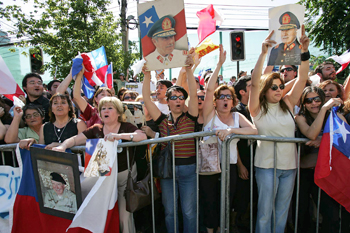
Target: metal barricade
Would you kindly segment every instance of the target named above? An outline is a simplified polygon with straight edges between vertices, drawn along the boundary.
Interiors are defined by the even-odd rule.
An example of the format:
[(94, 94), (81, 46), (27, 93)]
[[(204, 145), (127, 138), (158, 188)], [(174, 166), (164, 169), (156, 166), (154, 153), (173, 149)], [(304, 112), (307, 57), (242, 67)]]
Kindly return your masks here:
[[(295, 225), (295, 232), (297, 232), (298, 218), (298, 212), (300, 177), (300, 144), (310, 140), (303, 138), (288, 138), (274, 137), (259, 135), (241, 135), (231, 134), (223, 141), (221, 151), (222, 149), (222, 155), (221, 165), (222, 169), (221, 176), (221, 188), (220, 211), (220, 232), (230, 232), (230, 203), (229, 199), (230, 171), (230, 142), (235, 139), (246, 139), (252, 142), (257, 140), (274, 142), (274, 191), (276, 186), (276, 173), (277, 169), (276, 164), (277, 155), (276, 150), (277, 143), (298, 143), (297, 170), (296, 192), (297, 192), (296, 198)], [(145, 140), (138, 142), (130, 142), (120, 143), (117, 147), (132, 147), (150, 144), (154, 144), (171, 141), (171, 143), (173, 154), (175, 153), (175, 142), (181, 140), (191, 138), (197, 141), (196, 145), (198, 150), (198, 139), (201, 137), (215, 135), (215, 132), (207, 131), (193, 133), (180, 135), (175, 135), (161, 138)], [(254, 175), (253, 167), (253, 143), (250, 143), (250, 162), (251, 160), (250, 169), (250, 232), (252, 233), (254, 228), (253, 225), (253, 173)], [(16, 161), (15, 152), (17, 144), (9, 144), (5, 145), (0, 145), (0, 149), (2, 157), (3, 165), (4, 165), (5, 158), (4, 151), (12, 151), (12, 158), (13, 162), (12, 166), (18, 166)], [(197, 171), (197, 215), (196, 218), (197, 232), (199, 232), (199, 175)], [(154, 199), (153, 194), (153, 187), (151, 184), (152, 206), (152, 218), (153, 232), (156, 232), (155, 227)], [(317, 213), (316, 232), (318, 232), (319, 223), (320, 189), (319, 190), (317, 205)], [(74, 152), (85, 152), (85, 146), (76, 146), (70, 149)], [(177, 208), (175, 200), (175, 179), (173, 179), (174, 210), (176, 211)], [(177, 233), (176, 225), (177, 219), (176, 214), (174, 214), (174, 229)], [(175, 177), (175, 158), (173, 155), (173, 177)], [(150, 169), (151, 177), (153, 180), (153, 172), (152, 163), (150, 163)], [(273, 206), (273, 217), (275, 221), (275, 207)], [(197, 169), (198, 171), (198, 152), (196, 158), (197, 164)], [(152, 152), (150, 149), (150, 160), (152, 160)], [(341, 218), (341, 208), (339, 214)], [(275, 233), (275, 223), (273, 225)]]

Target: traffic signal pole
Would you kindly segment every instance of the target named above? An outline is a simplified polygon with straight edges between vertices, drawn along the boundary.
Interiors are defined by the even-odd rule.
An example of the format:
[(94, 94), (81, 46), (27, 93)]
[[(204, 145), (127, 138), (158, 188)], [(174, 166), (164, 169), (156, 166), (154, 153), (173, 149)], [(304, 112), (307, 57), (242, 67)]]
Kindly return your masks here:
[(237, 61), (237, 77), (236, 75), (238, 81), (238, 75), (240, 71), (239, 70), (239, 61)]

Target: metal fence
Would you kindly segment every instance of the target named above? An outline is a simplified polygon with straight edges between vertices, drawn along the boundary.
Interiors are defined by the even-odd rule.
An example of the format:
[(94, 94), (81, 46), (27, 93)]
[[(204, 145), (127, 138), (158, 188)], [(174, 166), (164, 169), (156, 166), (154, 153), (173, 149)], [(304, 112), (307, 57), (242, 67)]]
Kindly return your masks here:
[[(223, 141), (221, 151), (222, 149), (222, 155), (221, 166), (221, 188), (220, 211), (220, 232), (230, 232), (230, 213), (231, 211), (229, 202), (230, 168), (230, 142), (235, 139), (247, 139), (250, 143), (250, 162), (251, 160), (250, 169), (250, 232), (252, 233), (254, 228), (253, 225), (253, 173), (254, 175), (253, 167), (253, 142), (257, 140), (266, 141), (270, 141), (274, 143), (274, 191), (276, 187), (277, 153), (276, 151), (277, 143), (298, 143), (297, 169), (296, 190), (295, 223), (294, 224), (295, 228), (293, 232), (297, 233), (298, 219), (298, 207), (299, 199), (300, 177), (300, 144), (310, 140), (303, 138), (288, 138), (274, 137), (259, 135), (241, 135), (231, 134)], [(125, 148), (150, 144), (154, 144), (164, 142), (171, 142), (173, 154), (175, 150), (175, 142), (183, 139), (194, 138), (197, 142), (197, 152), (198, 150), (198, 141), (200, 137), (215, 135), (215, 132), (207, 131), (199, 132), (181, 135), (176, 135), (155, 139), (146, 140), (138, 142), (132, 142), (120, 143), (117, 147)], [(18, 166), (15, 157), (15, 149), (17, 144), (9, 144), (5, 145), (0, 145), (0, 148), (3, 164), (5, 160), (5, 151), (11, 151), (11, 154), (13, 162), (12, 166)], [(197, 230), (199, 233), (199, 175), (197, 172), (197, 218), (196, 222), (197, 226)], [(320, 231), (319, 230), (320, 191), (319, 188), (317, 204), (317, 209), (316, 232)], [(155, 227), (155, 222), (153, 190), (153, 186), (151, 184), (152, 202), (152, 218), (153, 232), (156, 232)], [(76, 146), (70, 149), (76, 153), (85, 151), (85, 146)], [(273, 205), (273, 212), (274, 226), (273, 232), (275, 232), (275, 220), (276, 216), (274, 203)], [(175, 177), (175, 157), (173, 156), (173, 177)], [(177, 232), (176, 225), (177, 220), (175, 213), (174, 218), (175, 233)], [(153, 179), (153, 174), (152, 163), (150, 163), (150, 170), (151, 176)], [(175, 198), (175, 179), (173, 179), (173, 186), (174, 196)], [(174, 198), (174, 211), (176, 209), (175, 200)], [(150, 150), (150, 159), (152, 159), (152, 153)], [(341, 228), (339, 226), (339, 232), (341, 232)], [(197, 157), (197, 166), (198, 164), (198, 155)], [(339, 211), (339, 215), (341, 216), (341, 211)]]

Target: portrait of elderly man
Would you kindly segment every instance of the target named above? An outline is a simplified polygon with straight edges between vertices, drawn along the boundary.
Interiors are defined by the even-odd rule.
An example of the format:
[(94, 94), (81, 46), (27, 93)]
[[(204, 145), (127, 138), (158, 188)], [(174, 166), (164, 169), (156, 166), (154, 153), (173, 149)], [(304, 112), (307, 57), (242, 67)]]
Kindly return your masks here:
[(164, 69), (184, 66), (187, 54), (187, 50), (181, 50), (175, 49), (175, 37), (176, 33), (175, 28), (176, 21), (171, 15), (167, 15), (162, 17), (154, 23), (146, 35), (151, 38), (153, 43), (155, 47), (154, 51), (146, 56), (145, 59), (147, 62), (147, 68), (150, 70)]
[(281, 37), (282, 43), (279, 44), (272, 48), (268, 62), (268, 66), (273, 65), (300, 65), (301, 63), (300, 57), (301, 51), (301, 46), (297, 39), (297, 30), (300, 29), (300, 24), (298, 18), (291, 12), (287, 11), (282, 14), (279, 19), (280, 26), (278, 30), (282, 31), (281, 32)]
[(77, 208), (76, 195), (72, 192), (68, 190), (65, 189), (66, 183), (66, 182), (60, 174), (53, 171), (50, 175), (51, 179), (52, 189), (47, 190), (45, 194), (44, 201), (44, 207), (50, 208), (61, 211), (75, 214), (77, 212)]

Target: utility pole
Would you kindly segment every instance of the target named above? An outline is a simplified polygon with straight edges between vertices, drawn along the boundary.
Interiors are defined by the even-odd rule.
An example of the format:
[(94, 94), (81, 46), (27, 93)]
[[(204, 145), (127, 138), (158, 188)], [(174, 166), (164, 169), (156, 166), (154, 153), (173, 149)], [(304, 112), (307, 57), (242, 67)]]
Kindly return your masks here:
[(122, 41), (123, 50), (126, 54), (128, 51), (128, 23), (126, 17), (127, 0), (121, 0), (121, 11), (120, 15), (121, 19), (121, 23)]

